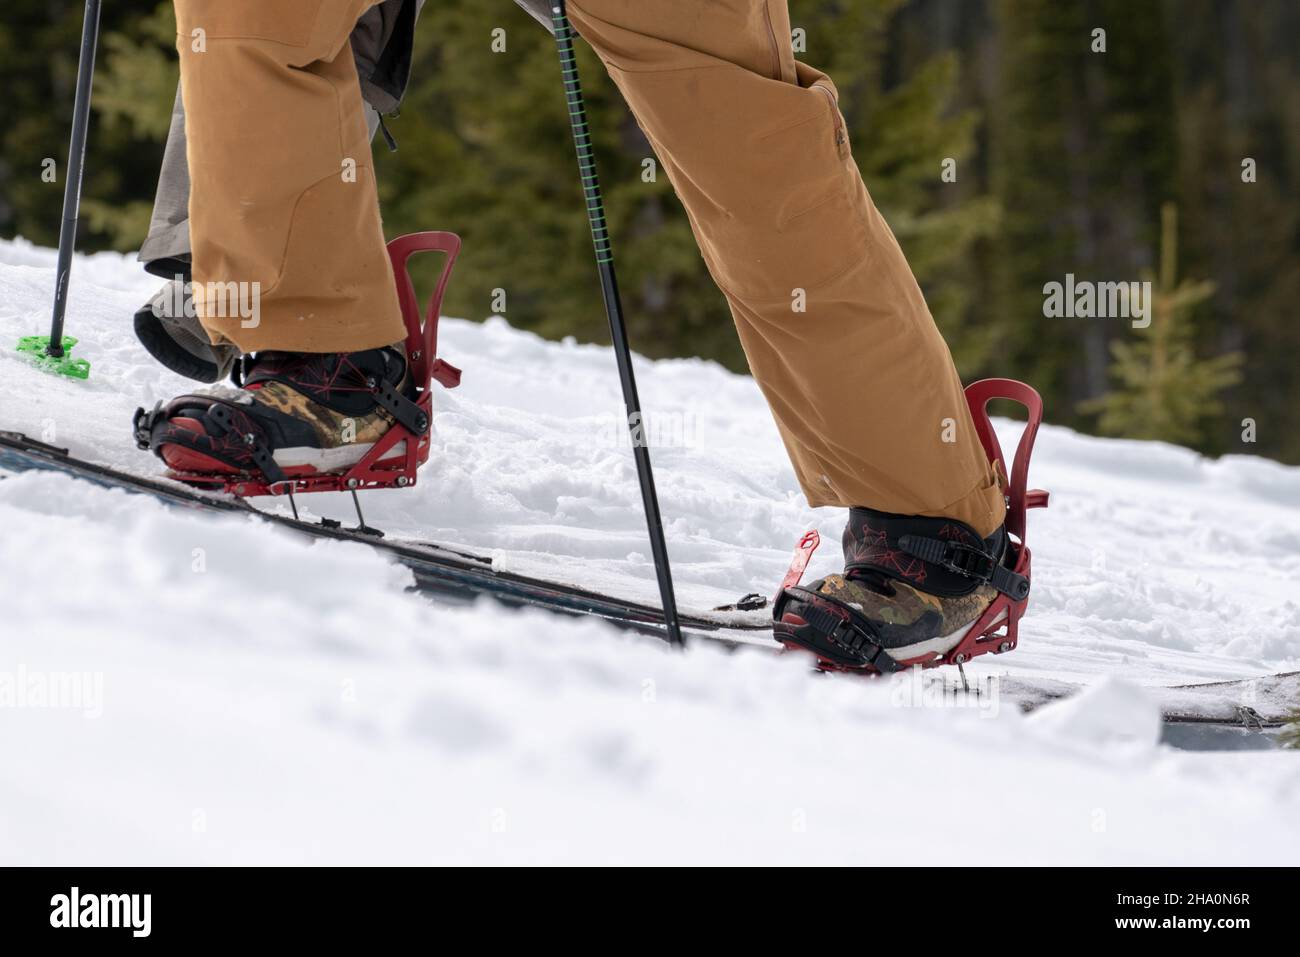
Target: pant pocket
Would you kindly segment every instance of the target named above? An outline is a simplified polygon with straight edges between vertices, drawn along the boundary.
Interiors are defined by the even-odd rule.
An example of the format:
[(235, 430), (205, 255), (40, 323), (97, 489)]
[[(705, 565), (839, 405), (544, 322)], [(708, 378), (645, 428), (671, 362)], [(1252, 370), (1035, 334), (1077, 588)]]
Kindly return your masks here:
[(732, 251), (721, 266), (719, 279), (734, 292), (767, 298), (788, 297), (800, 288), (810, 291), (836, 278), (865, 255), (863, 217), (856, 201), (856, 182), (843, 119), (832, 91), (822, 86), (796, 88), (804, 118), (783, 128), (760, 134), (751, 144), (746, 162), (750, 169), (752, 195), (745, 207), (733, 207), (733, 216), (721, 227), (730, 234), (722, 247)]
[(324, 0), (175, 0), (178, 33), (193, 38), (197, 29), (208, 39), (254, 39), (268, 41), (292, 47), (305, 47), (309, 43)]

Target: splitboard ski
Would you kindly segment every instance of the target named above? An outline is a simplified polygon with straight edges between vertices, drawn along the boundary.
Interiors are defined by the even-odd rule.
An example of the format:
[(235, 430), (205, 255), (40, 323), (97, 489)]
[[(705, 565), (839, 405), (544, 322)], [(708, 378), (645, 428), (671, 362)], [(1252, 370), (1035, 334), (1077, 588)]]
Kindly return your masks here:
[[(659, 608), (564, 583), (540, 579), (495, 568), (490, 557), (433, 543), (392, 540), (372, 528), (349, 529), (334, 521), (311, 522), (259, 510), (242, 498), (198, 491), (174, 481), (138, 476), (72, 456), (67, 451), (14, 432), (0, 431), (0, 476), (35, 471), (56, 472), (103, 487), (143, 495), (175, 507), (219, 514), (247, 515), (311, 537), (354, 542), (375, 548), (413, 571), (414, 590), (443, 600), (471, 602), (485, 595), (509, 607), (532, 607), (563, 614), (601, 619), (623, 629), (667, 640), (667, 628)], [(1231, 681), (1146, 689), (1157, 699), (1167, 723), (1208, 725), (1263, 730), (1279, 727), (1300, 704), (1300, 672)], [(769, 602), (764, 596), (748, 595), (731, 605), (708, 612), (683, 613), (680, 620), (687, 638), (714, 641), (730, 648), (753, 647), (779, 653), (783, 648), (772, 636)], [(998, 693), (1005, 702), (1028, 712), (1077, 693), (1084, 686), (1072, 682), (1011, 674), (998, 676)], [(955, 679), (927, 673), (926, 685), (957, 694)], [(975, 691), (962, 689), (967, 695), (980, 693), (978, 677)]]
[[(375, 548), (413, 571), (416, 591), (449, 599), (471, 601), (483, 594), (507, 605), (537, 607), (556, 612), (599, 618), (627, 629), (667, 639), (667, 627), (661, 611), (653, 606), (569, 585), (494, 568), (490, 557), (432, 543), (389, 540), (378, 530), (364, 526), (350, 529), (330, 519), (312, 522), (256, 509), (247, 500), (219, 493), (207, 493), (171, 480), (143, 477), (75, 457), (66, 450), (30, 438), (21, 433), (0, 431), (0, 474), (51, 470), (104, 487), (144, 495), (172, 506), (224, 514), (247, 515), (312, 537), (354, 542)], [(682, 615), (681, 622), (691, 636), (732, 644), (756, 644), (775, 650), (780, 647), (772, 639), (768, 617), (738, 606), (711, 614)]]

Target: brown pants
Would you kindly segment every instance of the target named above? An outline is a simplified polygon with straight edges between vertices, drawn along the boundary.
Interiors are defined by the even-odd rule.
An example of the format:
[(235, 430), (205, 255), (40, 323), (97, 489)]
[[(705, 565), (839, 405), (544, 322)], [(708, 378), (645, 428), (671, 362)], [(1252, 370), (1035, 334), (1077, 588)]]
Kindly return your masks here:
[[(348, 37), (359, 16), (379, 0), (175, 0), (191, 186), (190, 226), (196, 311), (214, 342), (231, 342), (245, 352), (274, 349), (315, 352), (353, 351), (391, 344), (405, 337), (391, 269), (385, 249), (365, 115)], [(254, 321), (221, 305), (230, 300), (226, 283), (258, 283), (260, 307)]]
[[(1003, 522), (1004, 500), (973, 428), (954, 365), (893, 234), (873, 205), (853, 160), (834, 85), (825, 75), (793, 59), (786, 0), (579, 0), (567, 3), (571, 21), (601, 57), (651, 143), (686, 209), (710, 272), (728, 300), (752, 371), (768, 401), (810, 505), (867, 506), (883, 511), (957, 518), (986, 535)], [(376, 0), (176, 0), (193, 190), (190, 209), (195, 283), (261, 280), (261, 325), (201, 316), (214, 341), (225, 338), (244, 350), (351, 351), (391, 343), (403, 335), (384, 249), (362, 106), (347, 37), (356, 18)], [(193, 29), (206, 30), (207, 53), (192, 52)], [(340, 175), (353, 160), (356, 177)]]

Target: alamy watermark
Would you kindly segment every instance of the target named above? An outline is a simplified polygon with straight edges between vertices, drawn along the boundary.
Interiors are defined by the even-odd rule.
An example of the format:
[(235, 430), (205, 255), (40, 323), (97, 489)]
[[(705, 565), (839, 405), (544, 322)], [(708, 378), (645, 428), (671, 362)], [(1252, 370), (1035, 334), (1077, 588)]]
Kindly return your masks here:
[(252, 329), (260, 326), (261, 282), (216, 281), (198, 284), (186, 280), (178, 274), (166, 293), (153, 301), (152, 310), (157, 318), (196, 318), (198, 314), (195, 302), (197, 292), (205, 304), (204, 319), (239, 319), (241, 328)]
[(696, 414), (688, 412), (657, 412), (652, 414), (640, 413), (624, 416), (614, 415), (602, 416), (597, 427), (598, 442), (601, 447), (620, 447), (693, 448), (699, 445), (699, 428)]
[(129, 929), (133, 937), (143, 938), (151, 935), (151, 894), (104, 894), (84, 893), (74, 885), (67, 894), (56, 894), (50, 898), (51, 911), (49, 921), (51, 927), (66, 929), (88, 928), (95, 929), (110, 928)]
[(1000, 712), (1001, 700), (1000, 677), (995, 675), (972, 678), (969, 682), (950, 682), (944, 677), (926, 675), (921, 668), (909, 668), (892, 676), (890, 684), (890, 700), (893, 707), (906, 708), (962, 709), (976, 710), (983, 718), (996, 718)]
[(87, 719), (99, 719), (103, 713), (103, 695), (104, 677), (102, 672), (73, 672), (32, 670), (20, 663), (15, 671), (0, 671), (0, 709), (55, 709), (80, 710)]
[(1095, 282), (1075, 279), (1074, 274), (1067, 272), (1064, 283), (1053, 281), (1043, 285), (1044, 300), (1043, 315), (1048, 318), (1108, 318), (1131, 319), (1133, 328), (1145, 329), (1150, 325), (1153, 298), (1151, 281)]

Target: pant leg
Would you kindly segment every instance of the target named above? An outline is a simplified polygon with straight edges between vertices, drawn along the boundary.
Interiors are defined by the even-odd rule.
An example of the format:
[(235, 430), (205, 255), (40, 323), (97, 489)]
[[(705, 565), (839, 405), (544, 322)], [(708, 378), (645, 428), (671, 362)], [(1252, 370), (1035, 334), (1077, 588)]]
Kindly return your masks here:
[(834, 85), (825, 75), (793, 59), (786, 0), (572, 0), (567, 5), (571, 21), (602, 59), (651, 143), (685, 207), (710, 272), (728, 300), (752, 371), (768, 401), (810, 505), (865, 506), (888, 512), (956, 518), (986, 536), (1004, 521), (1005, 502), (975, 431), (953, 362), (898, 244), (867, 193), (850, 148)]
[[(348, 40), (358, 17), (379, 0), (175, 0), (191, 191), (189, 210), (196, 306), (205, 328), (215, 343), (230, 342), (245, 352), (272, 349), (312, 352), (354, 351), (394, 343), (405, 336), (391, 268), (386, 254), (359, 80)], [(222, 283), (260, 283), (260, 314), (255, 327), (240, 316), (218, 316)], [(355, 176), (345, 176), (345, 161), (355, 162)], [(202, 30), (203, 48), (195, 49), (195, 30)]]
[[(139, 251), (138, 259), (158, 275), (169, 278), (188, 267), (191, 254), (189, 227), (190, 181), (186, 153), (185, 121), (182, 96), (178, 86), (171, 124), (165, 146), (148, 234)], [(380, 123), (381, 116), (368, 102), (365, 106), (368, 137), (372, 143)]]

